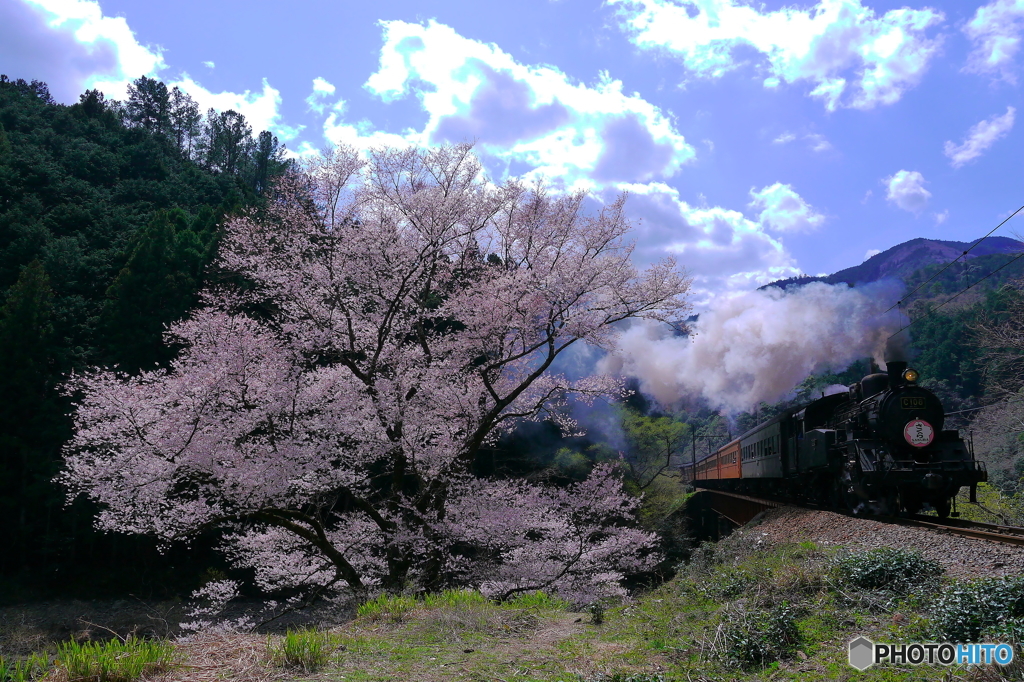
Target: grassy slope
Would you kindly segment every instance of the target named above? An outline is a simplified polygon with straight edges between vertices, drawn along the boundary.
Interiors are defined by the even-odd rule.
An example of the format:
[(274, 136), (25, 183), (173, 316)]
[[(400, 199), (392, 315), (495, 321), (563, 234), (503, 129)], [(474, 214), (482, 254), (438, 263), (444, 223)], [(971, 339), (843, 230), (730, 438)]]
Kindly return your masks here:
[[(810, 543), (774, 548), (759, 547), (753, 537), (740, 532), (714, 546), (702, 546), (676, 579), (628, 603), (583, 613), (571, 612), (565, 604), (540, 594), (497, 605), (472, 592), (453, 592), (422, 599), (383, 597), (361, 606), (355, 619), (324, 634), (311, 631), (282, 636), (233, 635), (177, 644), (179, 659), (184, 665), (159, 680), (230, 680), (248, 682), (285, 679), (331, 681), (487, 681), (644, 682), (716, 680), (974, 680), (1024, 679), (1024, 664), (1005, 670), (880, 665), (861, 674), (846, 664), (847, 643), (858, 635), (889, 642), (933, 641), (933, 598), (944, 584), (936, 578), (901, 589), (866, 589), (857, 587), (837, 567), (837, 548), (823, 550)], [(307, 660), (314, 650), (325, 664), (285, 668), (285, 663)]]
[[(834, 570), (833, 552), (823, 552), (809, 543), (766, 551), (746, 545), (743, 537), (720, 544), (712, 556), (700, 556), (675, 580), (629, 604), (607, 609), (602, 624), (595, 624), (593, 613), (572, 613), (545, 599), (496, 606), (478, 598), (405, 604), (389, 611), (386, 599), (332, 634), (338, 648), (329, 665), (309, 680), (467, 680), (607, 682), (654, 682), (658, 680), (834, 680), (1003, 679), (990, 669), (943, 668), (939, 666), (882, 666), (860, 673), (847, 665), (847, 643), (858, 635), (889, 642), (932, 641), (927, 605), (938, 583), (918, 586), (903, 595), (883, 590), (859, 590), (843, 583)], [(768, 614), (788, 608), (796, 628), (788, 647), (771, 628), (760, 639), (771, 660), (750, 664), (727, 660), (745, 650), (734, 634), (746, 632), (757, 645)], [(1021, 679), (1021, 670), (1002, 670), (1011, 679)]]

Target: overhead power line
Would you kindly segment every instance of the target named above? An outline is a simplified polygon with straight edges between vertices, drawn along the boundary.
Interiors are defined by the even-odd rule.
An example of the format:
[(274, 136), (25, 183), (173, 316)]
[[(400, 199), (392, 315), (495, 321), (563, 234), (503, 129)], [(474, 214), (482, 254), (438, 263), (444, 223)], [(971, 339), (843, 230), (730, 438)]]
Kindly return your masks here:
[[(939, 305), (932, 308), (929, 314), (949, 303), (956, 299), (964, 293), (982, 282), (1006, 267), (1010, 265), (1024, 257), (1024, 252), (1023, 252), (986, 275), (974, 283), (963, 289)], [(905, 330), (910, 328), (914, 323), (928, 316), (926, 315), (910, 322), (888, 337), (891, 338)]]
[(955, 263), (965, 256), (972, 250), (1006, 223), (1024, 209), (1024, 206), (1021, 206), (984, 236), (976, 241), (966, 250), (959, 256), (948, 263), (924, 282), (919, 285), (895, 304), (882, 313), (883, 315), (902, 305), (903, 302), (932, 281), (944, 272)]

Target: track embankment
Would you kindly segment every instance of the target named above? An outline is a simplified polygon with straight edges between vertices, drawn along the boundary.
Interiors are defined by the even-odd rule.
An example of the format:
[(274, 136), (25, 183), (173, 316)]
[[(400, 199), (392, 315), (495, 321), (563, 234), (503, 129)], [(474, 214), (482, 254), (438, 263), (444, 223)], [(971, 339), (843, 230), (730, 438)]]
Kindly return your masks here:
[(926, 557), (940, 563), (951, 577), (966, 578), (1024, 574), (1024, 547), (988, 540), (953, 535), (940, 529), (906, 525), (879, 520), (847, 516), (827, 511), (790, 507), (767, 510), (762, 516), (744, 528), (743, 532), (772, 544), (777, 544), (810, 540), (823, 545), (843, 545), (853, 548), (895, 547), (919, 550)]

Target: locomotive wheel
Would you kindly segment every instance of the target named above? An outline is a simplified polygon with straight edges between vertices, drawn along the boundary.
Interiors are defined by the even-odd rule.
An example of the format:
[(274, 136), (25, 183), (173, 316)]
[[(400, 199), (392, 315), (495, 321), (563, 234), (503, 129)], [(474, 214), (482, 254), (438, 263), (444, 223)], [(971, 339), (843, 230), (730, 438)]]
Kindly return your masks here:
[(878, 501), (879, 514), (885, 516), (894, 516), (898, 514), (900, 509), (900, 504), (896, 490), (891, 490), (886, 492), (884, 496)]
[(932, 503), (939, 517), (943, 519), (948, 518), (951, 510), (951, 503), (949, 499), (945, 499), (934, 503)]
[(919, 513), (922, 505), (920, 499), (910, 496), (905, 497), (901, 495), (901, 501), (902, 507), (906, 514), (911, 515)]

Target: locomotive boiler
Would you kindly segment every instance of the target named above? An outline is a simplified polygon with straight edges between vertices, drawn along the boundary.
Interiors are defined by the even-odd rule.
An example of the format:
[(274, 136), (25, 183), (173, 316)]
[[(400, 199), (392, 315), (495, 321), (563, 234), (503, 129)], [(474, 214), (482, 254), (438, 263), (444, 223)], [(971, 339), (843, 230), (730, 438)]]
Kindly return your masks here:
[(977, 483), (988, 480), (984, 464), (975, 460), (972, 449), (955, 430), (944, 430), (945, 413), (940, 400), (930, 391), (917, 384), (918, 373), (900, 361), (890, 361), (884, 373), (871, 374), (841, 392), (783, 412), (738, 437), (705, 458), (684, 468), (684, 476), (699, 486), (799, 502), (809, 502), (840, 509), (881, 514), (912, 513), (931, 507), (942, 517), (949, 516), (952, 501), (962, 487), (969, 486), (973, 502)]

